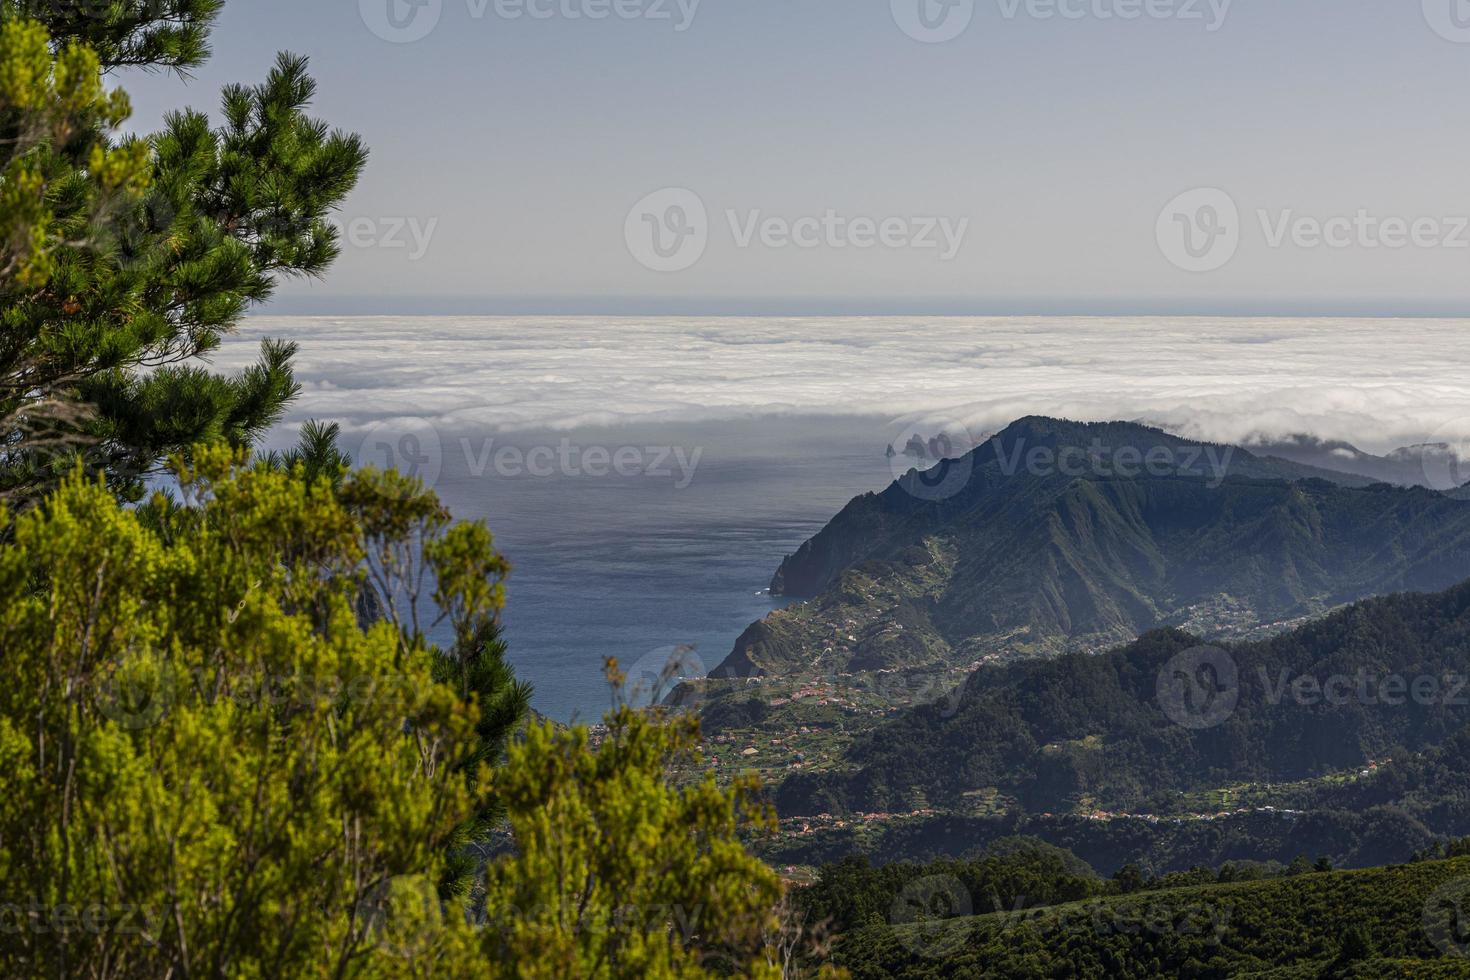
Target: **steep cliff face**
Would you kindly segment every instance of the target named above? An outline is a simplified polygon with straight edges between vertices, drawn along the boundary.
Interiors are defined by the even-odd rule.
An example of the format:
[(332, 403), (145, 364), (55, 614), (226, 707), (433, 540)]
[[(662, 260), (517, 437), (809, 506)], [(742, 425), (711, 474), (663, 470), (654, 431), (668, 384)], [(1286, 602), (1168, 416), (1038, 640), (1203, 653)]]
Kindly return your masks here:
[(1159, 627), (1178, 626), (1210, 634), (1282, 625), (1364, 597), (1392, 592), (1440, 590), (1470, 576), (1470, 505), (1424, 488), (1397, 488), (1281, 460), (1260, 458), (1240, 449), (1191, 442), (1128, 422), (1090, 425), (1026, 418), (941, 471), (911, 472), (883, 492), (858, 498), (783, 563), (772, 584), (774, 593), (811, 598), (749, 629), (719, 672), (725, 677), (811, 668), (858, 670), (1103, 648)]

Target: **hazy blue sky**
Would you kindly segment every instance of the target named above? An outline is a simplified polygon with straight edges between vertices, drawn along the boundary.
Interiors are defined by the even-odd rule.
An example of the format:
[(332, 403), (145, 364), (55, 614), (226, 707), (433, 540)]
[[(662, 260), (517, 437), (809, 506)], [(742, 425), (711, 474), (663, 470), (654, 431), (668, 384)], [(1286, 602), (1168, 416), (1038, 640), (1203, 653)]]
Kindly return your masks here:
[[(1470, 26), (1470, 4), (1459, 0), (1107, 0), (813, 0), (701, 0), (564, 0), (378, 0), (232, 0), (218, 29), (213, 62), (187, 85), (172, 77), (123, 76), (145, 129), (181, 102), (213, 110), (221, 83), (261, 79), (278, 48), (308, 54), (320, 84), (319, 115), (368, 139), (374, 159), (343, 215), (355, 239), (325, 285), (286, 288), (272, 312), (714, 312), (1467, 312), (1470, 295)], [(918, 3), (944, 34), (964, 30), (945, 44), (919, 41)], [(668, 187), (693, 191), (706, 214), (670, 211), (689, 195), (639, 200)], [(664, 223), (665, 245), (687, 244), (666, 261), (650, 250), (651, 221)], [(1328, 246), (1296, 219), (1355, 219), (1327, 226)], [(787, 244), (782, 226), (750, 225), (774, 217), (813, 248)], [(1169, 202), (1196, 187), (1223, 190), (1237, 221), (1217, 193)], [(530, 6), (550, 17), (502, 16)], [(1180, 250), (1187, 230), (1197, 251)]]

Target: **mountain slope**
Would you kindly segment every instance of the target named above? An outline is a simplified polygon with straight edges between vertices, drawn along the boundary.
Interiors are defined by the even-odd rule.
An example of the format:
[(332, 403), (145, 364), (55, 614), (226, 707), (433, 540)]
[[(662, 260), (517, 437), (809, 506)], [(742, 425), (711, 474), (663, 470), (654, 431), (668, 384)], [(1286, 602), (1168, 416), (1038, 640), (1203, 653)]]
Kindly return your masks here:
[[(1127, 647), (1099, 656), (1078, 655), (984, 667), (974, 672), (956, 698), (904, 711), (851, 745), (837, 770), (794, 774), (781, 785), (776, 801), (783, 816), (829, 812), (906, 810), (917, 794), (939, 808), (962, 808), (966, 794), (993, 790), (1034, 812), (1068, 810), (1084, 798), (1103, 810), (1146, 812), (1160, 797), (1249, 783), (1284, 784), (1321, 778), (1462, 743), (1470, 718), (1470, 582), (1435, 595), (1408, 594), (1368, 600), (1269, 640), (1202, 649), (1195, 638), (1177, 631), (1152, 632)], [(1351, 807), (1350, 796), (1339, 790), (1319, 802)]]
[(1464, 906), (1470, 895), (1470, 858), (1357, 871), (1308, 873), (1287, 878), (1171, 889), (1035, 909), (1010, 909), (974, 917), (942, 918), (955, 905), (988, 911), (988, 896), (968, 896), (953, 879), (924, 879), (908, 890), (894, 906), (895, 924), (871, 925), (840, 939), (832, 958), (857, 978), (1168, 977), (1219, 978), (1245, 976), (1295, 978), (1470, 977), (1470, 935), (1465, 931)]
[(1173, 625), (1213, 635), (1282, 626), (1367, 596), (1398, 591), (1439, 589), (1470, 576), (1470, 503), (1421, 488), (1398, 488), (1227, 447), (1192, 442), (1131, 423), (1082, 424), (1035, 418), (1019, 421), (963, 458), (926, 473), (911, 472), (881, 493), (859, 497), (783, 563), (772, 584), (773, 593), (813, 600), (775, 614), (747, 631), (715, 676), (733, 677), (807, 670), (873, 670), (929, 663), (965, 664), (1005, 657), (1103, 649), (1151, 629)]
[(1444, 443), (1421, 444), (1402, 447), (1382, 456), (1364, 452), (1346, 441), (1321, 439), (1308, 435), (1297, 435), (1283, 439), (1255, 439), (1244, 444), (1256, 455), (1274, 457), (1320, 468), (1365, 476), (1377, 481), (1402, 486), (1427, 486), (1432, 489), (1446, 489), (1452, 485), (1460, 467), (1454, 447)]

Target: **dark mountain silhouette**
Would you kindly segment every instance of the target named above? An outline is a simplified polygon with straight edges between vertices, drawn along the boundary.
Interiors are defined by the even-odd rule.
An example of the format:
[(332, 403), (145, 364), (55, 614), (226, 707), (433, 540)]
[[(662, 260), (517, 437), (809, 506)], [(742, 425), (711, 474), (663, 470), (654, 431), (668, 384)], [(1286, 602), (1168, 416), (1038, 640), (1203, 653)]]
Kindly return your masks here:
[(1298, 463), (1360, 476), (1399, 486), (1424, 486), (1444, 492), (1465, 481), (1465, 476), (1457, 476), (1461, 468), (1453, 448), (1445, 443), (1421, 444), (1399, 448), (1381, 456), (1368, 453), (1345, 441), (1325, 440), (1309, 435), (1297, 435), (1282, 439), (1257, 439), (1248, 441), (1243, 445), (1256, 455), (1279, 458)]
[(1160, 627), (1181, 627), (1203, 635), (1249, 635), (1252, 630), (1278, 630), (1364, 597), (1403, 591), (1435, 591), (1470, 577), (1470, 503), (1423, 488), (1404, 488), (1227, 446), (1197, 443), (1135, 423), (1086, 424), (1028, 417), (962, 457), (907, 474), (881, 493), (860, 496), (783, 563), (772, 583), (773, 594), (811, 598), (750, 627), (715, 676), (879, 669), (933, 663), (960, 665), (1009, 657), (1100, 650)]

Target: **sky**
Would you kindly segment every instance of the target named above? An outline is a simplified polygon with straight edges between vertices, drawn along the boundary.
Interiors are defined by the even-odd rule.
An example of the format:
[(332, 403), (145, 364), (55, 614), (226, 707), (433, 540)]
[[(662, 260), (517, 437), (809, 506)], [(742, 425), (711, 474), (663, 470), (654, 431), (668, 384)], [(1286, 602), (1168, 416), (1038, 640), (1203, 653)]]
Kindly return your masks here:
[(214, 59), (191, 80), (125, 73), (117, 79), (134, 96), (136, 129), (156, 129), (166, 111), (184, 104), (215, 111), (221, 84), (262, 79), (280, 48), (308, 55), (320, 87), (316, 114), (367, 139), (373, 159), (342, 213), (345, 252), (324, 283), (286, 285), (268, 312), (352, 314), (922, 314), (1058, 314), (1461, 315), (1470, 309), (1470, 4), (1458, 0), (586, 0), (231, 0), (216, 32)]

